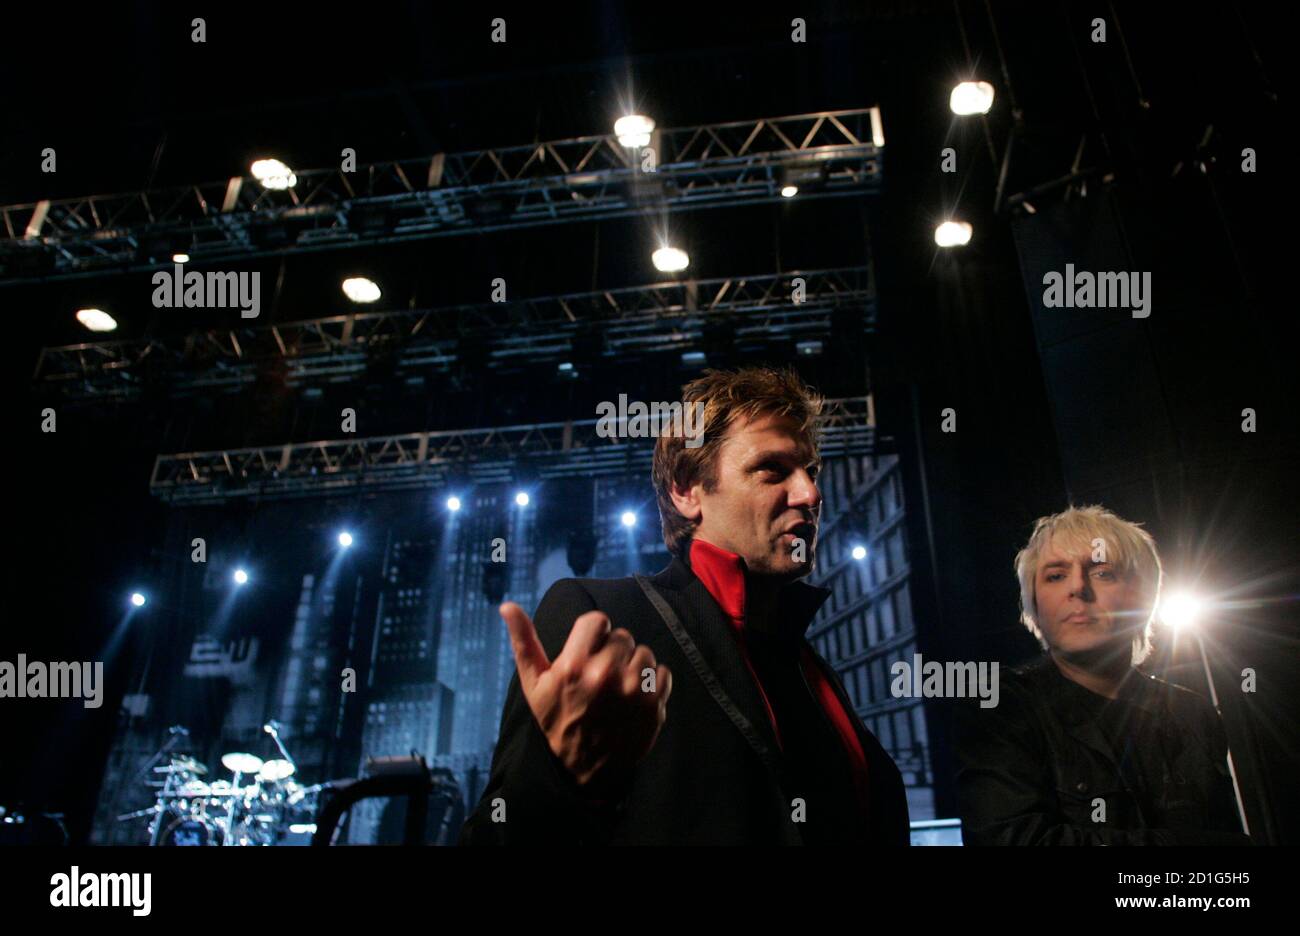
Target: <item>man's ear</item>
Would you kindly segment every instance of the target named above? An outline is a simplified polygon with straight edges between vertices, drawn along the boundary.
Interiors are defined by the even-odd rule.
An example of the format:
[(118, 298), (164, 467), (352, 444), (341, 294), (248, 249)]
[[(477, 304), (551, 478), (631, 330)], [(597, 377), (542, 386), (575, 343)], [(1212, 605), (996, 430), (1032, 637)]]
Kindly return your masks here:
[(702, 508), (698, 495), (699, 485), (693, 486), (684, 492), (675, 483), (670, 486), (670, 496), (674, 506), (680, 515), (693, 522), (698, 521), (702, 514)]

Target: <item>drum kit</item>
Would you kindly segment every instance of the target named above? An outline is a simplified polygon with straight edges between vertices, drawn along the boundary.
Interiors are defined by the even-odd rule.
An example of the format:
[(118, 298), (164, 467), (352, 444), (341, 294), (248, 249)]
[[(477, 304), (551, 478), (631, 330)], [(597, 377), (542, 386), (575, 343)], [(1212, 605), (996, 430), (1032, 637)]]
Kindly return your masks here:
[(234, 778), (208, 781), (209, 767), (191, 757), (172, 755), (168, 764), (152, 767), (152, 772), (163, 778), (149, 785), (160, 788), (154, 806), (117, 817), (120, 822), (152, 815), (149, 844), (160, 846), (257, 846), (307, 844), (315, 828), (315, 817), (323, 784), (304, 786), (294, 780), (297, 768), (278, 738), (278, 723), (271, 721), (263, 728), (275, 739), (283, 757), (267, 760), (246, 752), (228, 752), (221, 757), (221, 764)]

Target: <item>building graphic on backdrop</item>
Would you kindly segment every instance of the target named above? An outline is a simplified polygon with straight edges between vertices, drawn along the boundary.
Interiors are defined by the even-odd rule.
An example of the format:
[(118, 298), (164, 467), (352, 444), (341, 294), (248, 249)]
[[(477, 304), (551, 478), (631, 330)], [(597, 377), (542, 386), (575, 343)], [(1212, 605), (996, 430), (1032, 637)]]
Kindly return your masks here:
[(895, 760), (906, 783), (910, 815), (913, 820), (935, 819), (932, 770), (926, 717), (921, 698), (894, 699), (890, 691), (890, 665), (899, 660), (911, 660), (917, 646), (910, 595), (901, 474), (897, 456), (865, 456), (827, 460), (818, 481), (824, 504), (813, 582), (832, 591), (806, 634), (819, 653), (835, 668), (860, 718)]
[[(367, 758), (420, 754), (428, 758), (450, 752), (454, 710), (452, 689), (437, 679), (442, 632), (440, 609), (440, 565), (442, 553), (440, 537), (402, 538), (390, 534), (386, 542), (368, 670), (360, 772)], [(386, 800), (364, 800), (354, 807), (349, 824), (349, 842), (367, 844), (376, 843), (383, 809), (389, 806)]]

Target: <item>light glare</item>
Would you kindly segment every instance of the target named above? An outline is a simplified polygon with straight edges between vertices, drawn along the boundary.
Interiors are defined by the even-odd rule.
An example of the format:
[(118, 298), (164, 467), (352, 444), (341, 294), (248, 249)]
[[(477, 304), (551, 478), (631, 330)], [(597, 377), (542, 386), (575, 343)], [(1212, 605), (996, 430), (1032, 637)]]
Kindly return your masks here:
[(346, 296), (352, 301), (358, 303), (372, 303), (378, 300), (382, 294), (380, 288), (377, 283), (365, 277), (351, 277), (343, 280), (342, 289)]
[(654, 120), (644, 115), (632, 114), (620, 118), (615, 122), (614, 131), (621, 145), (631, 148), (643, 147), (649, 144), (651, 134), (656, 126)]
[(975, 82), (965, 81), (956, 85), (950, 95), (950, 108), (955, 115), (964, 116), (986, 114), (991, 108), (994, 97), (994, 88), (990, 83), (982, 81)]
[(677, 272), (686, 268), (689, 264), (689, 258), (685, 251), (675, 247), (663, 246), (653, 252), (652, 261), (656, 269), (662, 272)]
[(117, 323), (113, 317), (102, 310), (95, 308), (79, 309), (76, 314), (77, 320), (90, 331), (97, 332), (107, 332), (117, 329)]
[(963, 246), (969, 243), (973, 232), (972, 226), (968, 222), (950, 221), (943, 222), (936, 227), (934, 236), (935, 242), (938, 246), (946, 248), (957, 246)]
[(253, 162), (250, 168), (251, 175), (267, 189), (282, 190), (294, 187), (297, 181), (296, 176), (292, 170), (279, 159), (260, 159)]
[(1177, 630), (1193, 627), (1199, 620), (1205, 608), (1205, 602), (1196, 596), (1186, 592), (1176, 592), (1169, 595), (1161, 601), (1160, 617), (1165, 624)]

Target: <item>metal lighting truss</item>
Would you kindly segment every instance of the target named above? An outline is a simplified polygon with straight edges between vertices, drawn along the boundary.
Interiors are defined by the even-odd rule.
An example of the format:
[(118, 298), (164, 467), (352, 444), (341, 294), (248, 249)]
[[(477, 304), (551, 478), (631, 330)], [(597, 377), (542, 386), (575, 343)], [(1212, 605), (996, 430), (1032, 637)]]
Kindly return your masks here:
[[(151, 493), (170, 503), (215, 504), (246, 496), (285, 498), (353, 491), (400, 490), (460, 484), (505, 482), (516, 479), (523, 465), (538, 480), (648, 473), (653, 450), (653, 438), (613, 438), (597, 435), (598, 419), (420, 433), (157, 456), (150, 483)], [(822, 456), (874, 454), (877, 445), (873, 404), (870, 396), (826, 400), (819, 426)]]
[[(706, 335), (719, 326), (728, 329), (728, 341), (737, 345), (794, 340), (819, 341), (831, 337), (831, 318), (838, 309), (860, 314), (867, 332), (875, 325), (874, 283), (867, 265), (835, 269), (669, 282), (612, 290), (431, 309), (378, 311), (259, 326), (251, 324), (166, 337), (86, 343), (42, 349), (34, 375), (40, 389), (71, 399), (131, 398), (152, 387), (179, 394), (237, 387), (255, 381), (261, 371), (276, 369), (290, 387), (346, 378), (381, 360), (391, 364), (396, 376), (450, 372), (469, 343), (481, 366), (491, 369), (517, 363), (568, 362), (579, 368), (595, 355), (631, 359), (638, 355), (704, 349)], [(795, 280), (803, 280), (802, 302), (792, 301)]]
[(361, 165), (353, 172), (331, 169), (296, 171), (296, 186), (270, 190), (249, 176), (168, 189), (54, 200), (0, 207), (0, 283), (157, 269), (169, 264), (173, 251), (184, 251), (196, 263), (365, 245), (683, 209), (776, 201), (787, 181), (798, 184), (801, 197), (846, 195), (879, 190), (884, 136), (878, 107), (658, 130), (652, 136), (653, 172), (644, 149), (626, 148), (611, 134)]

